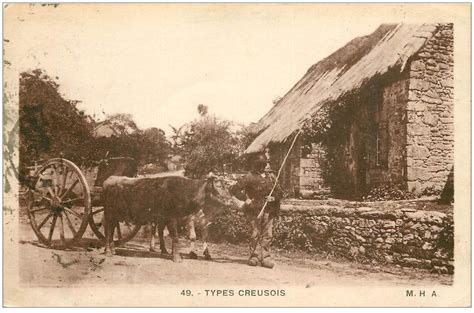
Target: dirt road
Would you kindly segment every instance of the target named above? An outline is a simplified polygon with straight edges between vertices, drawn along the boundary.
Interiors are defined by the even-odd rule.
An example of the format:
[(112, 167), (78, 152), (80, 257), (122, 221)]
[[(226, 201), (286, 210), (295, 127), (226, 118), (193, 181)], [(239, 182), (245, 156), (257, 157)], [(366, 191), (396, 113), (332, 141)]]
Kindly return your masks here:
[[(275, 257), (277, 264), (273, 270), (246, 266), (247, 248), (233, 245), (211, 244), (212, 261), (186, 259), (180, 264), (172, 262), (169, 256), (147, 251), (147, 243), (145, 239), (136, 239), (117, 251), (117, 256), (105, 258), (102, 248), (98, 248), (96, 240), (83, 240), (83, 246), (74, 251), (54, 250), (43, 247), (37, 243), (35, 236), (28, 224), (21, 223), (20, 256), (20, 276), (23, 283), (39, 286), (77, 286), (105, 284), (176, 284), (194, 284), (267, 285), (283, 287), (288, 286), (312, 287), (320, 284), (389, 285), (452, 284), (452, 276), (432, 274), (427, 271), (394, 267), (377, 267), (336, 260), (328, 260), (317, 256), (299, 255), (292, 255), (276, 252)], [(92, 234), (85, 233), (85, 237), (93, 238)], [(188, 251), (184, 247), (183, 252)]]

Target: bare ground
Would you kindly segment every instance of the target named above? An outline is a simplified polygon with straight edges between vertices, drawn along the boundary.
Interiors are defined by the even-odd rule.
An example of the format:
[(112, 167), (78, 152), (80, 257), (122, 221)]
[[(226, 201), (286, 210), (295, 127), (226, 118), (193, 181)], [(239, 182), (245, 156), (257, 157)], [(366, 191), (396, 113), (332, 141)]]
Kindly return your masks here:
[[(222, 244), (212, 244), (210, 248), (213, 257), (212, 261), (185, 259), (183, 263), (172, 263), (170, 256), (148, 251), (148, 242), (144, 239), (135, 239), (122, 248), (117, 249), (117, 255), (109, 258), (105, 256), (98, 240), (94, 239), (91, 232), (87, 231), (80, 246), (73, 250), (56, 250), (47, 248), (40, 245), (29, 225), (23, 220), (20, 227), (20, 274), (21, 282), (27, 285), (56, 287), (85, 285), (136, 284), (218, 285), (227, 284), (231, 286), (244, 285), (264, 285), (278, 287), (292, 286), (309, 287), (320, 285), (370, 285), (375, 286), (398, 285), (452, 285), (452, 275), (433, 274), (426, 270), (403, 268), (392, 266), (377, 266), (360, 264), (343, 260), (332, 259), (300, 253), (287, 253), (275, 251), (276, 266), (272, 270), (259, 267), (250, 267), (246, 264), (248, 251), (246, 247)], [(188, 252), (186, 240), (182, 252)]]

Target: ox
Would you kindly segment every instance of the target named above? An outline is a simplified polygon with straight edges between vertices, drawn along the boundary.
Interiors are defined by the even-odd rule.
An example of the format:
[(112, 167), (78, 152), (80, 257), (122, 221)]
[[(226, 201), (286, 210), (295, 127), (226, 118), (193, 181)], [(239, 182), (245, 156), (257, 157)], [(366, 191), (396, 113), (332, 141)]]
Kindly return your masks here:
[(109, 256), (114, 253), (113, 240), (114, 226), (120, 221), (129, 221), (139, 225), (144, 225), (150, 222), (158, 223), (160, 222), (168, 228), (172, 241), (172, 253), (174, 262), (181, 262), (181, 257), (179, 253), (179, 238), (177, 230), (177, 222), (197, 213), (203, 207), (215, 208), (230, 205), (231, 197), (226, 189), (212, 177), (204, 180), (194, 180), (177, 176), (132, 178), (119, 176), (111, 176), (104, 182), (102, 194), (104, 206), (105, 232), (105, 253)]
[[(214, 217), (218, 212), (217, 207), (204, 207), (195, 213), (185, 217), (185, 219), (180, 221), (181, 223), (185, 225), (191, 244), (189, 256), (192, 260), (198, 258), (195, 248), (195, 243), (197, 238), (196, 233), (196, 228), (200, 229), (201, 239), (203, 242), (203, 248), (202, 246), (203, 255), (206, 260), (210, 260), (211, 256), (208, 247), (207, 238), (208, 240), (208, 226), (211, 224)], [(156, 231), (158, 230), (159, 243), (161, 252), (164, 254), (168, 254), (164, 240), (164, 229), (166, 226), (166, 221), (161, 220), (151, 223), (151, 230), (150, 251), (156, 251), (155, 238)], [(220, 177), (215, 181), (225, 185), (225, 190), (237, 182), (235, 181)], [(232, 197), (232, 206), (239, 206), (235, 202), (236, 199)], [(211, 172), (210, 175), (214, 175)]]

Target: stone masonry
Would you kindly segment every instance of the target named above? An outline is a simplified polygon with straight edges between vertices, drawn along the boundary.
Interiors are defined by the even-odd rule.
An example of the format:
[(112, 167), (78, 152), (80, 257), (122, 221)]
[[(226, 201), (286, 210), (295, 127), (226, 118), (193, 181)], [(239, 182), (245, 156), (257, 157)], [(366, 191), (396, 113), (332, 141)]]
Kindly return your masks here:
[[(454, 148), (454, 125), (453, 28), (453, 24), (440, 24), (434, 34), (415, 55), (411, 58), (402, 72), (395, 69), (367, 83), (365, 91), (374, 89), (373, 96), (362, 98), (358, 115), (354, 119), (354, 126), (348, 139), (346, 171), (350, 173), (355, 187), (363, 182), (362, 193), (381, 185), (389, 185), (396, 186), (418, 195), (440, 195), (445, 187), (449, 177), (453, 178)], [(321, 158), (325, 156), (323, 149), (314, 143), (311, 150), (304, 153), (298, 140), (285, 165), (281, 181), (284, 188), (292, 196), (307, 198), (320, 198), (331, 192), (322, 176)], [(278, 168), (288, 147), (288, 143), (275, 145), (272, 154), (272, 161), (274, 168)], [(357, 157), (363, 153), (363, 158)], [(361, 88), (360, 93), (365, 93)], [(355, 192), (360, 189), (354, 188)]]
[(326, 184), (324, 184), (322, 164), (325, 154), (324, 149), (320, 145), (312, 143), (311, 152), (300, 159), (299, 174), (300, 195), (304, 198), (311, 198), (328, 194), (330, 190)]
[(414, 58), (410, 66), (410, 75), (407, 110), (407, 180), (408, 190), (417, 193), (440, 193), (445, 185), (453, 165), (454, 147), (454, 140), (453, 95), (454, 91), (453, 84), (453, 24), (443, 24), (436, 33), (423, 47)]
[(302, 243), (299, 248), (317, 253), (325, 252), (357, 261), (367, 263), (384, 264), (388, 263), (402, 266), (428, 269), (440, 273), (450, 273), (454, 272), (453, 259), (453, 222), (452, 207), (446, 205), (442, 212), (433, 210), (420, 210), (421, 207), (430, 206), (429, 202), (417, 201), (393, 201), (368, 203), (331, 200), (326, 201), (304, 200), (285, 200), (282, 205), (280, 217), (274, 229), (277, 243), (286, 242)]

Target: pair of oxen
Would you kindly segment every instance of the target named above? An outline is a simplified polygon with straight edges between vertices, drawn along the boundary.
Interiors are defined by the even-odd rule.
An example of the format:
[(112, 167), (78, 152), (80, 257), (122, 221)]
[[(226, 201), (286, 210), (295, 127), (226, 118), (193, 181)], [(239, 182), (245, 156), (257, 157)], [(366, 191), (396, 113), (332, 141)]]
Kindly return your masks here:
[(220, 209), (225, 206), (231, 206), (235, 204), (227, 188), (232, 182), (223, 178), (210, 173), (207, 178), (197, 180), (179, 176), (145, 177), (110, 176), (104, 181), (102, 190), (101, 199), (104, 209), (105, 252), (109, 257), (115, 253), (115, 249), (113, 240), (115, 227), (120, 222), (132, 222), (137, 225), (151, 225), (151, 231), (150, 250), (155, 250), (155, 234), (158, 227), (160, 248), (163, 253), (167, 253), (163, 237), (165, 226), (168, 230), (172, 241), (172, 254), (174, 262), (181, 262), (180, 247), (178, 229), (178, 224), (185, 222), (191, 241), (190, 258), (198, 258), (194, 248), (194, 243), (196, 239), (195, 226), (200, 226), (204, 243), (203, 250), (204, 256), (207, 260), (211, 258), (207, 244), (207, 228), (210, 218)]

